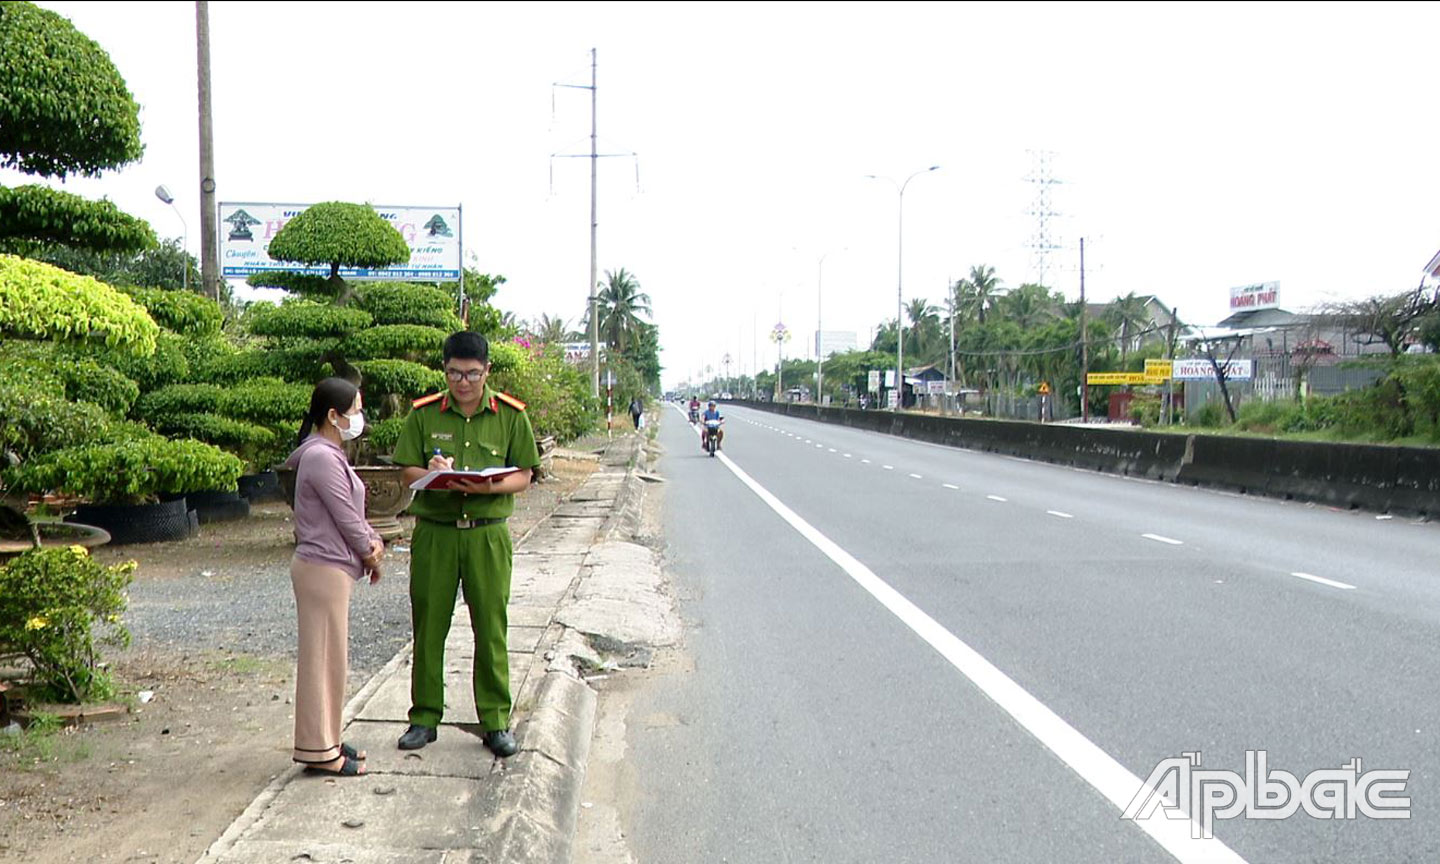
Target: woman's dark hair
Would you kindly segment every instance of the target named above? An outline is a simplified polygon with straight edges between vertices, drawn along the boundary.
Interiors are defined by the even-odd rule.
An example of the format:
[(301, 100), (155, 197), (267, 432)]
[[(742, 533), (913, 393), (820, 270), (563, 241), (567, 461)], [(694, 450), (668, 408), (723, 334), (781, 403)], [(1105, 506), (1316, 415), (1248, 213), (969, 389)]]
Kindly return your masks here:
[(319, 382), (313, 391), (308, 412), (301, 424), (297, 441), (302, 444), (316, 427), (323, 427), (329, 411), (333, 410), (342, 415), (348, 412), (354, 403), (358, 393), (358, 386), (344, 378), (328, 377)]
[(452, 359), (470, 359), (477, 360), (483, 363), (488, 362), (488, 342), (481, 334), (470, 331), (460, 331), (449, 336), (443, 344), (442, 355), (442, 361), (447, 362)]

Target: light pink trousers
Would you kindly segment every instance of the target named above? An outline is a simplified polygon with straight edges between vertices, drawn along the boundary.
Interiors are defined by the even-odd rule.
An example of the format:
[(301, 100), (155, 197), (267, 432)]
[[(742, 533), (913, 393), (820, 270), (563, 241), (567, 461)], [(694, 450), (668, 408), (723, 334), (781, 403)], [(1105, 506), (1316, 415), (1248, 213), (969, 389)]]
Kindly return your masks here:
[(348, 662), (348, 610), (354, 580), (341, 569), (293, 557), (292, 562), (292, 582), (297, 605), (298, 656), (297, 663), (293, 760), (300, 763), (313, 764), (330, 762), (340, 757), (342, 709), (344, 705)]

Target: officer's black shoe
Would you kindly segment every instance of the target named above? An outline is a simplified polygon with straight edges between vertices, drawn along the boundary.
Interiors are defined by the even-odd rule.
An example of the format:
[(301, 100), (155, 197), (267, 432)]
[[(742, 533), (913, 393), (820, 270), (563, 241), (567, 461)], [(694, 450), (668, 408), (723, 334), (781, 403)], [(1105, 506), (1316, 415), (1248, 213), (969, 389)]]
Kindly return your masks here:
[(514, 734), (508, 729), (494, 730), (485, 732), (482, 739), (485, 746), (495, 755), (503, 758), (513, 756), (519, 750)]
[(437, 732), (435, 728), (411, 724), (400, 738), (398, 742), (398, 748), (402, 750), (417, 750), (437, 740)]

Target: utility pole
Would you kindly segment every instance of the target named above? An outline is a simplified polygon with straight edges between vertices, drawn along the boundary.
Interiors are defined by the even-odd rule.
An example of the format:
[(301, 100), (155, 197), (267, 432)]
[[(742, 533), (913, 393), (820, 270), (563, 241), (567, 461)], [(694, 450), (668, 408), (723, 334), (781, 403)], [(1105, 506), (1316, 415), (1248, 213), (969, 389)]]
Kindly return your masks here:
[(827, 254), (820, 257), (817, 267), (817, 317), (816, 340), (817, 372), (815, 401), (817, 405), (823, 405), (823, 365), (824, 361), (823, 352), (823, 263)]
[(1167, 341), (1167, 359), (1171, 364), (1171, 374), (1166, 383), (1166, 393), (1164, 402), (1165, 410), (1165, 416), (1163, 420), (1163, 425), (1170, 425), (1173, 412), (1174, 383), (1173, 372), (1173, 365), (1178, 323), (1178, 307), (1171, 310), (1172, 320), (1169, 329), (1169, 333)]
[(590, 238), (589, 303), (592, 394), (598, 397), (599, 378), (597, 291), (598, 282), (597, 263), (597, 168), (598, 164), (597, 133), (598, 88), (597, 83), (597, 51), (592, 47), (591, 80), (590, 88), (592, 112), (590, 166)]
[(1088, 388), (1089, 353), (1088, 344), (1088, 312), (1086, 304), (1085, 291), (1084, 237), (1079, 240), (1080, 272), (1079, 292), (1080, 296), (1080, 317), (1082, 348), (1082, 373), (1081, 377), (1082, 403), (1082, 423), (1089, 423)]
[(218, 241), (217, 216), (212, 124), (208, 0), (196, 0), (197, 60), (199, 127), (202, 293), (218, 301), (221, 296), (217, 245)]
[[(950, 389), (958, 391), (958, 385), (955, 381), (956, 342), (955, 337), (955, 296), (951, 280), (947, 276), (947, 303), (950, 321), (949, 331), (950, 341), (949, 370), (948, 381), (950, 385)], [(952, 398), (955, 394), (946, 394)]]

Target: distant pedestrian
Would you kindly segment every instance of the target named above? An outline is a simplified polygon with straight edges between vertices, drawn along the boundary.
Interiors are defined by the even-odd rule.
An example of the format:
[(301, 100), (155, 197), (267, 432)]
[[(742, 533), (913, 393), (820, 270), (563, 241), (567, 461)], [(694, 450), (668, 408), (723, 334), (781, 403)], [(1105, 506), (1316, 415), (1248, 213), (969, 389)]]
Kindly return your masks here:
[(509, 725), (512, 702), (507, 651), (508, 606), (513, 564), (513, 547), (507, 519), (513, 512), (515, 495), (528, 489), (540, 458), (524, 402), (486, 387), (490, 366), (487, 341), (480, 334), (462, 330), (445, 339), (441, 356), (449, 389), (416, 400), (400, 434), (394, 453), (395, 464), (405, 466), (404, 481), (411, 484), (433, 470), (481, 470), (500, 466), (522, 469), (490, 480), (462, 480), (445, 491), (419, 491), (409, 511), (416, 517), (411, 547), (410, 592), (414, 638), (409, 725), (397, 743), (400, 750), (416, 750), (436, 740), (445, 709), (445, 644), (456, 607), (457, 584), (467, 606), (474, 643), (472, 690), (484, 746), (497, 756), (510, 757), (519, 749)]
[(352, 584), (368, 576), (371, 585), (380, 580), (384, 543), (365, 520), (365, 488), (348, 462), (341, 443), (358, 437), (364, 428), (361, 397), (355, 384), (340, 378), (326, 378), (314, 387), (308, 412), (300, 428), (298, 446), (284, 464), (295, 471), (294, 523), (297, 546), (291, 563), (292, 585), (296, 600), (298, 644), (293, 759), (310, 771), (352, 776), (365, 773), (365, 754), (341, 742), (341, 719), (348, 669), (348, 617)]
[(638, 430), (641, 426), (641, 419), (644, 409), (643, 403), (639, 396), (634, 396), (630, 402), (629, 409), (634, 427)]

